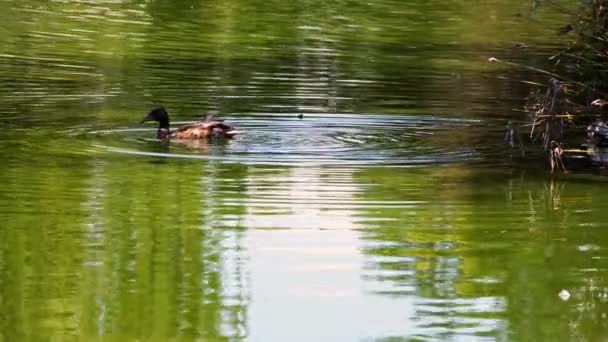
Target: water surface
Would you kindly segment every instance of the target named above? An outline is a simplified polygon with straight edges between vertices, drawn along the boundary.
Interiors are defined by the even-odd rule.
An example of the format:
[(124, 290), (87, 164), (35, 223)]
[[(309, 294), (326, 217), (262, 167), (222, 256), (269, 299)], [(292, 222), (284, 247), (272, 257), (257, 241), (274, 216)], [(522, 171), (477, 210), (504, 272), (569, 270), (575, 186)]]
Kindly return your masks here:
[[(573, 38), (555, 35), (555, 28), (571, 19), (554, 8), (538, 2), (490, 1), (474, 5), (433, 1), (408, 2), (381, 0), (364, 2), (153, 1), (1, 1), (0, 47), (0, 148), (3, 153), (0, 195), (0, 339), (8, 341), (67, 339), (122, 341), (129, 340), (369, 341), (376, 340), (483, 341), (598, 340), (607, 334), (605, 213), (608, 201), (601, 173), (547, 174), (543, 160), (502, 145), (506, 120), (525, 120), (512, 109), (521, 107), (532, 86), (521, 80), (546, 81), (541, 77), (487, 63), (490, 56), (527, 63), (540, 63)], [(242, 133), (234, 140), (185, 143), (156, 141), (154, 126), (137, 124), (148, 110), (161, 103), (170, 111), (173, 126), (199, 119), (208, 111), (217, 111)], [(517, 41), (531, 45), (525, 51), (511, 48)]]

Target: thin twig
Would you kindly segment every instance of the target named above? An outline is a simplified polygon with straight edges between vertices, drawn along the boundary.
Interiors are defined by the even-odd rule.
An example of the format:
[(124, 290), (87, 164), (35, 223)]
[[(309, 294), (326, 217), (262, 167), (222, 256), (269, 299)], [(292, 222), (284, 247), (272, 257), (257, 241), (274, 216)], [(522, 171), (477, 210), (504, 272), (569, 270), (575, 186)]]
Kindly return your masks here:
[(544, 70), (535, 67), (524, 65), (524, 64), (501, 60), (494, 57), (490, 57), (489, 60), (491, 62), (500, 63), (515, 67), (533, 71), (544, 74), (554, 77), (559, 78), (570, 83), (578, 85), (586, 89), (590, 89), (601, 95), (608, 97), (608, 93), (603, 92), (593, 88), (581, 82), (568, 78), (564, 76), (560, 75)]

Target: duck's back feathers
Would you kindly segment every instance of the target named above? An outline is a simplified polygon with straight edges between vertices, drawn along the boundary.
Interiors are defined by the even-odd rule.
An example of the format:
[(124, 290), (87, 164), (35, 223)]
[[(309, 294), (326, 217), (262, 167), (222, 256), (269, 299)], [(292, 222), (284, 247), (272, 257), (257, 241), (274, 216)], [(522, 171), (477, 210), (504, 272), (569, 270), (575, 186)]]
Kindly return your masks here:
[(178, 139), (203, 139), (211, 137), (226, 137), (231, 138), (238, 132), (232, 127), (219, 121), (212, 121), (210, 122), (199, 122), (183, 126), (172, 132), (171, 137)]

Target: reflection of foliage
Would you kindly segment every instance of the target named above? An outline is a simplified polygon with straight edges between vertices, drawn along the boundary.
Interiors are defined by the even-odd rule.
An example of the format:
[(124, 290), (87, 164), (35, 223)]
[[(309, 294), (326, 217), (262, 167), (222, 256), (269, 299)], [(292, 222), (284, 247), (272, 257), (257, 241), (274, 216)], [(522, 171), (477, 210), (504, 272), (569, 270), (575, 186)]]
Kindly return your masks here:
[[(32, 1), (7, 1), (0, 16), (2, 24), (0, 64), (3, 68), (1, 83), (10, 85), (10, 91), (0, 94), (0, 103), (13, 111), (20, 106), (31, 111), (45, 111), (51, 105), (91, 105), (110, 104), (114, 107), (143, 107), (160, 102), (185, 112), (214, 108), (230, 111), (267, 111), (276, 107), (278, 97), (285, 110), (324, 109), (339, 111), (370, 110), (377, 108), (402, 112), (414, 103), (424, 103), (459, 82), (442, 76), (482, 68), (476, 57), (462, 60), (462, 44), (476, 45), (481, 42), (496, 41), (496, 32), (459, 25), (445, 18), (468, 18), (472, 21), (486, 14), (487, 9), (474, 10), (469, 6), (439, 6), (435, 3), (382, 1), (368, 2), (306, 0), (297, 2), (236, 0), (216, 2), (155, 0), (151, 1), (40, 2)], [(497, 30), (516, 36), (531, 27), (512, 23), (514, 18), (507, 13), (521, 10), (518, 5), (506, 2), (494, 15), (499, 17), (487, 24), (511, 23), (509, 31)], [(430, 86), (427, 73), (430, 67), (442, 71)], [(476, 99), (480, 94), (468, 94)]]
[[(227, 206), (220, 204), (244, 193), (243, 184), (236, 181), (226, 184), (221, 179), (241, 179), (246, 171), (243, 166), (202, 167), (198, 162), (144, 163), (120, 157), (116, 160), (92, 159), (84, 164), (82, 158), (55, 157), (56, 164), (43, 164), (35, 161), (48, 159), (21, 156), (0, 171), (7, 183), (0, 199), (3, 206), (22, 205), (22, 209), (10, 213), (10, 220), (3, 226), (0, 265), (2, 272), (0, 300), (5, 310), (0, 332), (4, 340), (23, 340), (41, 337), (78, 335), (82, 338), (151, 339), (165, 340), (172, 337), (199, 338), (207, 340), (224, 340), (247, 335), (245, 286), (237, 261), (226, 260), (228, 254), (239, 253), (240, 230), (237, 222), (227, 222), (223, 217), (242, 216), (245, 208), (238, 204)], [(234, 245), (222, 243), (228, 236)]]
[[(591, 183), (570, 183), (527, 176), (502, 180), (502, 175), (463, 172), (457, 166), (430, 171), (409, 170), (398, 173), (374, 169), (363, 171), (359, 175), (362, 183), (372, 183), (364, 197), (369, 201), (393, 199), (404, 203), (392, 209), (368, 209), (364, 217), (370, 228), (362, 232), (367, 246), (364, 250), (370, 260), (366, 273), (367, 282), (378, 285), (378, 293), (417, 297), (416, 313), (422, 317), (432, 316), (433, 325), (421, 327), (421, 331), (433, 327), (434, 331), (458, 334), (456, 327), (467, 322), (470, 331), (499, 337), (507, 333), (517, 340), (566, 339), (576, 333), (587, 339), (603, 336), (606, 326), (599, 318), (607, 308), (604, 296), (608, 288), (608, 283), (600, 270), (606, 267), (598, 245), (607, 238), (602, 210), (592, 203), (604, 202), (605, 192)], [(563, 303), (557, 295), (565, 287), (574, 295), (569, 302)], [(503, 316), (507, 324), (499, 324)], [(421, 318), (421, 324), (429, 323)]]
[[(76, 204), (85, 199), (83, 194), (73, 190), (81, 186), (87, 171), (77, 167), (66, 173), (66, 167), (72, 164), (69, 158), (57, 158), (50, 164), (31, 160), (37, 155), (8, 154), (4, 164), (0, 169), (0, 175), (5, 180), (0, 197), (3, 226), (0, 233), (0, 266), (2, 270), (0, 280), (0, 301), (3, 307), (0, 328), (0, 340), (27, 340), (43, 338), (51, 335), (44, 332), (49, 327), (60, 330), (70, 331), (76, 327), (76, 321), (66, 313), (66, 308), (74, 304), (75, 299), (72, 295), (78, 286), (78, 269), (83, 256), (82, 250), (77, 245), (81, 237), (78, 232), (81, 224), (78, 218), (83, 216), (83, 211)], [(62, 319), (45, 321), (51, 317), (62, 317)]]

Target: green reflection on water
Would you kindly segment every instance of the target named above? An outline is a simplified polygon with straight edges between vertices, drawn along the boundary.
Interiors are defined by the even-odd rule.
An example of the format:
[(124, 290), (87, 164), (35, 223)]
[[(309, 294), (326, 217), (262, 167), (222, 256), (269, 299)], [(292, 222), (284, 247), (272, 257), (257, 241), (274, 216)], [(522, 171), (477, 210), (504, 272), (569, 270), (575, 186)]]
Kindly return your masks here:
[[(382, 307), (382, 297), (393, 298), (393, 305), (383, 304), (387, 310), (369, 312), (370, 317), (388, 315), (386, 321), (353, 331), (318, 326), (317, 337), (334, 333), (352, 337), (412, 336), (443, 339), (460, 337), (508, 336), (518, 340), (601, 336), (604, 327), (605, 297), (604, 263), (604, 191), (591, 182), (489, 172), (458, 165), (410, 169), (338, 169), (229, 165), (220, 163), (120, 156), (103, 154), (93, 158), (56, 159), (56, 164), (15, 158), (2, 171), (2, 179), (8, 179), (0, 201), (5, 224), (2, 233), (2, 291), (4, 340), (18, 340), (77, 335), (86, 338), (161, 340), (176, 336), (216, 340), (250, 336), (271, 338), (282, 329), (261, 321), (293, 326), (289, 318), (311, 319), (320, 313), (307, 311), (343, 307), (333, 298), (344, 298), (359, 310)], [(567, 303), (560, 300), (556, 294), (565, 287), (574, 295)], [(293, 334), (307, 336), (311, 331), (289, 330)], [(396, 314), (402, 329), (389, 323)], [(312, 306), (296, 314), (290, 310)]]
[[(60, 334), (88, 337), (108, 335), (118, 339), (125, 338), (163, 339), (178, 335), (215, 339), (223, 335), (239, 335), (242, 323), (243, 300), (241, 292), (229, 293), (230, 288), (224, 288), (222, 278), (239, 280), (240, 275), (225, 266), (225, 249), (238, 249), (239, 226), (228, 232), (215, 228), (218, 215), (223, 209), (216, 203), (230, 198), (230, 194), (213, 191), (213, 178), (240, 178), (244, 171), (242, 167), (217, 172), (213, 166), (188, 163), (167, 165), (145, 162), (73, 159), (58, 165), (46, 163), (20, 161), (17, 168), (9, 167), (2, 175), (11, 181), (5, 188), (2, 205), (6, 223), (2, 240), (4, 274), (3, 301), (7, 324), (3, 333), (7, 340), (44, 337)], [(229, 237), (235, 238), (233, 247), (218, 245)], [(243, 208), (233, 205), (231, 215), (239, 215)], [(125, 177), (133, 172), (141, 173), (142, 177)], [(239, 197), (238, 185), (233, 188)]]
[[(129, 1), (65, 2), (3, 1), (0, 61), (2, 83), (7, 86), (1, 95), (3, 112), (16, 114), (30, 112), (60, 115), (61, 111), (79, 106), (87, 108), (139, 108), (161, 103), (185, 115), (212, 108), (227, 111), (363, 111), (402, 112), (423, 107), (429, 115), (465, 111), (477, 115), (490, 109), (486, 103), (497, 96), (492, 82), (479, 80), (481, 71), (494, 69), (486, 61), (490, 54), (522, 58), (510, 49), (514, 41), (555, 42), (554, 32), (545, 28), (566, 19), (552, 11), (531, 9), (530, 4), (495, 1), (479, 6), (427, 2), (403, 3), (399, 1), (339, 2), (306, 1), (293, 3), (278, 1), (261, 3), (243, 0), (218, 2), (184, 1), (179, 4), (167, 1)], [(95, 115), (106, 116), (108, 111)]]
[[(0, 335), (2, 340), (88, 339), (129, 340), (199, 339), (204, 340), (380, 339), (553, 340), (602, 338), (606, 330), (605, 238), (603, 216), (606, 200), (601, 177), (577, 175), (553, 178), (510, 163), (493, 141), (500, 141), (504, 122), (529, 89), (516, 82), (496, 79), (496, 70), (485, 62), (488, 56), (535, 60), (560, 43), (552, 28), (568, 18), (530, 2), (493, 1), (473, 6), (465, 3), (381, 1), (268, 1), (239, 1), (120, 1), (72, 2), (2, 1), (0, 31), (0, 147), (3, 152), (0, 199), (0, 304)], [(156, 103), (166, 104), (175, 120), (194, 120), (205, 110), (220, 109), (243, 126), (247, 113), (270, 113), (276, 116), (250, 120), (241, 141), (191, 148), (153, 141), (154, 131), (134, 129), (144, 111)], [(297, 151), (312, 147), (324, 150), (317, 156), (330, 160), (328, 152), (392, 159), (391, 147), (408, 156), (424, 152), (427, 163), (417, 168), (356, 166), (343, 157), (337, 164), (299, 163)], [(339, 134), (309, 128), (309, 113), (348, 113), (344, 120), (365, 117), (370, 128), (334, 127)], [(515, 40), (538, 46), (531, 58), (509, 49)], [(400, 126), (372, 113), (388, 114), (409, 124)], [(238, 158), (245, 152), (257, 157), (257, 166)], [(556, 294), (567, 288), (573, 297), (563, 302)], [(120, 149), (157, 155), (130, 155), (111, 152)], [(411, 117), (460, 119), (419, 122)], [(437, 155), (459, 155), (451, 165)], [(160, 157), (177, 153), (198, 159)], [(279, 154), (290, 166), (273, 162)], [(252, 143), (263, 129), (265, 140)], [(294, 120), (303, 111), (305, 120)]]

